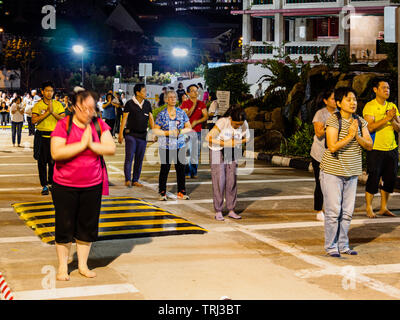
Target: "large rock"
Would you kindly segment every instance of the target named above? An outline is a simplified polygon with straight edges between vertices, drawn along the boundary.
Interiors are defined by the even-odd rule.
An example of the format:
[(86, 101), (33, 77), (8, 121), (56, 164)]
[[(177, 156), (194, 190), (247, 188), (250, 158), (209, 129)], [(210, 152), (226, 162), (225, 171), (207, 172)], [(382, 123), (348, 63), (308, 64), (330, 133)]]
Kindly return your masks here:
[(320, 74), (324, 74), (329, 71), (329, 68), (325, 65), (318, 65), (312, 68), (311, 68), (308, 74), (309, 77), (316, 76), (314, 75)]
[(266, 138), (264, 135), (263, 136), (259, 136), (254, 138), (254, 149), (256, 152), (263, 151), (265, 150)]
[(254, 120), (257, 121), (264, 121), (265, 118), (265, 114), (268, 112), (264, 110), (259, 112)]
[(264, 130), (264, 122), (262, 121), (248, 121), (248, 124), (250, 129), (259, 130)]
[(265, 125), (265, 129), (272, 130), (284, 131), (284, 126), (283, 119), (281, 113), (281, 108), (275, 108), (272, 112), (266, 113), (265, 118), (266, 121), (264, 125)]
[(363, 96), (363, 94), (368, 87), (368, 85), (372, 79), (373, 80), (376, 76), (376, 74), (372, 73), (365, 73), (358, 75), (353, 78), (352, 87), (356, 92), (357, 94), (357, 96)]
[(351, 87), (352, 83), (352, 80), (342, 80), (338, 81), (335, 87), (335, 89), (342, 87)]
[(248, 107), (244, 109), (244, 110), (246, 114), (247, 120), (248, 122), (253, 121), (255, 120), (258, 114), (259, 110), (259, 108), (255, 106), (253, 107)]
[(296, 116), (300, 109), (304, 99), (305, 93), (305, 88), (303, 84), (304, 83), (299, 82), (294, 85), (294, 86), (290, 92), (286, 101), (283, 114), (290, 121), (288, 122), (292, 122), (294, 118), (294, 116)]
[(265, 144), (264, 146), (265, 150), (278, 152), (280, 151), (280, 147), (283, 140), (284, 139), (282, 133), (278, 131), (274, 130), (268, 130), (263, 136), (265, 140)]

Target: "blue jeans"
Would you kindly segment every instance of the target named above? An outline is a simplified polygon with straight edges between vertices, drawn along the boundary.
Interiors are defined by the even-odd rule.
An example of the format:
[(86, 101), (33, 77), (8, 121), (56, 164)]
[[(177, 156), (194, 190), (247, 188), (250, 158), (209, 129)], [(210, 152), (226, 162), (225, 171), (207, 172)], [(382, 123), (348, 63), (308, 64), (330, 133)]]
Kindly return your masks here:
[(134, 156), (134, 162), (133, 175), (132, 182), (138, 182), (141, 173), (142, 165), (144, 157), (147, 144), (147, 141), (142, 139), (136, 138), (130, 135), (125, 135), (125, 156), (124, 169), (125, 181), (131, 181), (131, 174), (133, 158)]
[(17, 137), (18, 145), (22, 144), (21, 143), (21, 136), (22, 132), (23, 122), (16, 122), (12, 121), (11, 125), (12, 129), (12, 142), (14, 146), (16, 139), (16, 135)]
[(193, 177), (193, 176), (197, 176), (197, 172), (200, 154), (201, 144), (201, 132), (197, 132), (197, 134), (191, 133), (190, 139), (189, 140), (187, 144), (187, 157), (186, 162), (187, 164), (185, 170), (185, 175)]
[(320, 181), (324, 202), (325, 224), (325, 249), (327, 253), (332, 253), (343, 252), (349, 249), (349, 244), (348, 233), (354, 209), (357, 188), (358, 176), (346, 177), (333, 175), (325, 173), (321, 170), (320, 175)]

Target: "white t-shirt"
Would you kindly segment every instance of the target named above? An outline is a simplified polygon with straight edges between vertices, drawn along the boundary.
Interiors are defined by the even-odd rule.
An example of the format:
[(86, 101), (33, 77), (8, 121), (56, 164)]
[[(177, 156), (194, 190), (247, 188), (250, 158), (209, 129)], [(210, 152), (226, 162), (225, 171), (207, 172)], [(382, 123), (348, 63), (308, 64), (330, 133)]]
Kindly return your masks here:
[[(20, 104), (13, 103), (10, 109), (10, 111), (11, 121), (16, 122), (23, 122), (24, 120), (24, 115), (23, 117), (24, 111), (24, 107), (22, 103)], [(15, 111), (16, 109), (16, 111), (14, 114), (11, 112)]]
[(207, 123), (216, 123), (218, 118), (218, 111), (219, 107), (218, 102), (217, 100), (214, 100), (211, 104), (208, 111), (209, 115), (210, 113), (214, 113), (214, 114), (211, 119), (210, 117), (207, 121)]
[[(315, 135), (314, 134), (313, 142), (310, 153), (311, 157), (317, 161), (320, 162), (325, 151), (325, 134), (323, 137), (319, 138)], [(324, 107), (316, 112), (312, 122), (314, 123), (316, 122), (320, 122), (324, 124), (324, 127), (331, 114), (326, 107)]]
[[(220, 131), (219, 135), (215, 138), (215, 140), (222, 141), (227, 141), (232, 140), (233, 137), (236, 140), (241, 140), (245, 137), (246, 139), (250, 139), (250, 133), (247, 121), (244, 121), (243, 125), (237, 129), (234, 129), (231, 125), (231, 119), (228, 117), (223, 117), (225, 118), (221, 118), (216, 122), (215, 126), (217, 126)], [(221, 146), (209, 146), (210, 149), (215, 151), (219, 151), (223, 149), (223, 147)]]
[(198, 90), (198, 99), (201, 101), (203, 101), (204, 95), (204, 90), (199, 87)]

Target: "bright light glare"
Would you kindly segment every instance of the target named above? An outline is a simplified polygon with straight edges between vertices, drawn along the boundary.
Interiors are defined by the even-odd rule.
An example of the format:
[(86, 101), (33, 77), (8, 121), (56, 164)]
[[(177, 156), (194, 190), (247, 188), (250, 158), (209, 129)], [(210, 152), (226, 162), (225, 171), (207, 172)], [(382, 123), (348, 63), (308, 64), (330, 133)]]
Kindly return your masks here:
[(172, 50), (172, 54), (177, 57), (186, 57), (188, 54), (188, 50), (183, 48), (175, 48)]
[(74, 45), (72, 49), (73, 49), (73, 51), (77, 54), (82, 54), (84, 50), (84, 47), (81, 45)]

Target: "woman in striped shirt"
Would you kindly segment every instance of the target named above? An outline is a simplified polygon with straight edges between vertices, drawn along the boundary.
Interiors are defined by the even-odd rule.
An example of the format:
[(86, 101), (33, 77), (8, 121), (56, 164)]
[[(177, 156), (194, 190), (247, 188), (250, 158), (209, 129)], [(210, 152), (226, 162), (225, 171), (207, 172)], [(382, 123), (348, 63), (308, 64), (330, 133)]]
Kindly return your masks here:
[(320, 169), (320, 181), (324, 200), (325, 212), (325, 249), (328, 255), (335, 257), (340, 257), (340, 253), (344, 254), (357, 255), (356, 251), (350, 249), (349, 244), (348, 233), (354, 208), (357, 186), (358, 176), (362, 174), (362, 152), (361, 147), (368, 150), (372, 150), (372, 141), (367, 127), (368, 123), (363, 119), (355, 114), (357, 107), (356, 92), (350, 88), (339, 88), (335, 90), (335, 99), (339, 112), (332, 115), (326, 122), (326, 133), (327, 147), (322, 158)]

